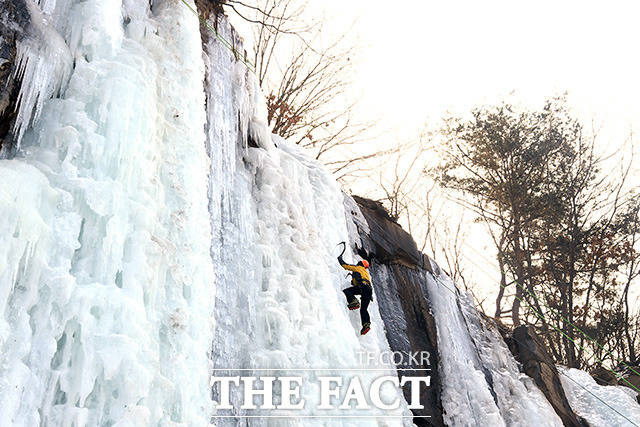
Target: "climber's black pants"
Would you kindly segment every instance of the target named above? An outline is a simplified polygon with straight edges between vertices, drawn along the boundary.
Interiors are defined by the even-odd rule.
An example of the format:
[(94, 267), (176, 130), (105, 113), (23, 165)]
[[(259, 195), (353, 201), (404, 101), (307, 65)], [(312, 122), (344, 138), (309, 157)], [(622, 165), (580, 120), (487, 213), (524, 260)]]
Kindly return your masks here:
[(361, 295), (361, 303), (360, 312), (362, 324), (370, 322), (370, 317), (367, 309), (372, 297), (372, 290), (370, 286), (366, 285), (359, 286), (352, 286), (343, 290), (346, 297), (348, 303), (356, 299), (354, 295)]

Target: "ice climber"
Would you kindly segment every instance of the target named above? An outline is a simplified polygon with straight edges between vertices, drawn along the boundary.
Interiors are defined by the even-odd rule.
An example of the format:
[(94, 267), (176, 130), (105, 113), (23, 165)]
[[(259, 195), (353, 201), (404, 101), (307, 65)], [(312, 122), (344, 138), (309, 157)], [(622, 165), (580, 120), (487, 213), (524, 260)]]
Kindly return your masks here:
[[(360, 308), (360, 313), (362, 325), (361, 335), (366, 334), (370, 329), (370, 317), (367, 308), (372, 299), (372, 287), (369, 274), (367, 270), (369, 267), (369, 261), (363, 260), (354, 265), (345, 263), (341, 254), (338, 258), (340, 265), (346, 270), (350, 271), (352, 278), (351, 282), (352, 286), (343, 290), (347, 300), (348, 307), (351, 311)], [(361, 295), (361, 301), (359, 302), (355, 295)]]

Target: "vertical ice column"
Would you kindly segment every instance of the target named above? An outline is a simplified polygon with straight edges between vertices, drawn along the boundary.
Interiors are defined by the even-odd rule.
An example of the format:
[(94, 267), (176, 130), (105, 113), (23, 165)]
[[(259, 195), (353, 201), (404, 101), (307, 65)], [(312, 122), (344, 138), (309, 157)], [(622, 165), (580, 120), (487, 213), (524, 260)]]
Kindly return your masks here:
[[(14, 78), (22, 81), (21, 89), (18, 98), (17, 114), (14, 125), (18, 148), (23, 135), (30, 123), (38, 118), (47, 99), (60, 93), (66, 85), (73, 66), (72, 54), (67, 44), (50, 18), (42, 12), (34, 0), (25, 0), (25, 5), (29, 14), (29, 22), (22, 38), (17, 42), (16, 51), (17, 68)], [(42, 1), (42, 5), (46, 6), (48, 2)]]
[(429, 295), (437, 327), (440, 371), (443, 388), (442, 399), (445, 421), (452, 425), (526, 425), (534, 418), (540, 425), (557, 426), (563, 425), (552, 407), (530, 378), (520, 373), (516, 363), (498, 332), (485, 324), (475, 308), (469, 296), (460, 292), (450, 278), (433, 265), (436, 274), (427, 276), (424, 292)]
[[(209, 206), (212, 235), (210, 251), (213, 262), (216, 286), (215, 314), (216, 332), (213, 344), (213, 359), (215, 368), (244, 365), (252, 353), (246, 350), (252, 345), (248, 333), (254, 327), (251, 321), (254, 305), (258, 273), (262, 260), (256, 256), (255, 210), (252, 199), (251, 178), (245, 173), (242, 158), (246, 141), (247, 118), (249, 105), (246, 86), (247, 70), (243, 64), (237, 62), (231, 51), (221, 44), (216, 37), (207, 30), (204, 39), (206, 74), (205, 84), (207, 105), (206, 144), (211, 161), (209, 177)], [(216, 26), (221, 36), (236, 43), (238, 37), (225, 18), (220, 18)]]
[[(208, 160), (204, 145), (205, 101), (203, 87), (204, 72), (198, 19), (180, 2), (155, 0), (152, 12), (147, 0), (89, 0), (63, 2), (41, 1), (40, 5), (76, 62), (66, 89), (61, 97), (47, 100), (44, 94), (40, 117), (24, 135), (23, 148), (15, 159), (0, 162), (0, 173), (12, 187), (2, 193), (0, 230), (9, 239), (0, 252), (0, 300), (3, 316), (0, 326), (0, 399), (3, 403), (0, 424), (33, 425), (167, 424), (208, 425), (211, 406), (209, 387), (214, 282), (209, 247), (211, 242), (207, 199)], [(61, 77), (61, 70), (52, 70), (54, 80)], [(68, 4), (63, 14), (55, 5)]]
[[(232, 53), (210, 36), (206, 45), (207, 63), (208, 147), (211, 158), (210, 203), (212, 231), (212, 253), (216, 274), (216, 332), (214, 342), (214, 368), (256, 369), (255, 375), (264, 375), (258, 368), (281, 368), (284, 374), (288, 368), (327, 368), (326, 372), (302, 372), (307, 384), (314, 384), (314, 375), (336, 373), (350, 379), (354, 372), (340, 371), (340, 367), (357, 366), (356, 352), (363, 348), (378, 351), (387, 346), (383, 330), (375, 328), (367, 337), (359, 339), (359, 319), (356, 313), (347, 313), (341, 289), (346, 283), (333, 253), (337, 243), (347, 238), (342, 194), (337, 184), (323, 168), (296, 148), (275, 137), (273, 141), (266, 128), (264, 114), (265, 104), (253, 77), (244, 64), (237, 62)], [(219, 18), (217, 28), (223, 38), (237, 42), (237, 36), (224, 18)], [(375, 304), (370, 308), (375, 324), (382, 325)], [(249, 139), (260, 148), (246, 146)], [(232, 403), (239, 398), (232, 395)], [(304, 396), (314, 400), (318, 396)], [(219, 375), (233, 374), (225, 371)]]

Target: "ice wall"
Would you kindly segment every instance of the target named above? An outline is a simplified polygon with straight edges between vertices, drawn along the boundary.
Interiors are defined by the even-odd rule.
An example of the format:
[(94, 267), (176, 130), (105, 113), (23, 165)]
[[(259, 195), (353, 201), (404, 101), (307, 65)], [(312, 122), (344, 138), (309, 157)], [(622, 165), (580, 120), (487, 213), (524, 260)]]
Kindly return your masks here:
[[(207, 197), (208, 158), (205, 149), (204, 70), (198, 19), (178, 1), (155, 1), (151, 11), (148, 1), (120, 0), (28, 1), (34, 26), (25, 45), (20, 45), (24, 77), (21, 93), (21, 115), (15, 127), (25, 136), (16, 158), (0, 161), (0, 239), (0, 426), (66, 425), (207, 425), (211, 409), (209, 383), (213, 301), (213, 264), (209, 256), (210, 230)], [(75, 64), (72, 70), (67, 66), (71, 57)]]
[(442, 399), (445, 423), (457, 425), (527, 426), (535, 419), (538, 426), (562, 426), (561, 421), (543, 395), (530, 378), (520, 372), (516, 363), (495, 326), (486, 324), (474, 307), (470, 296), (459, 291), (451, 280), (434, 264), (432, 268), (435, 274), (427, 274), (424, 284), (426, 293), (430, 299), (437, 326), (440, 374), (443, 386)]
[[(340, 290), (348, 283), (336, 260), (338, 241), (349, 240), (341, 191), (328, 172), (282, 140), (273, 140), (266, 126), (264, 99), (251, 74), (224, 48), (212, 39), (203, 51), (198, 19), (180, 2), (170, 0), (153, 2), (126, 0), (27, 3), (34, 26), (20, 48), (22, 84), (16, 131), (22, 142), (14, 158), (0, 161), (0, 176), (7, 185), (0, 191), (0, 258), (0, 348), (0, 425), (207, 425), (213, 410), (209, 380), (213, 368), (315, 368), (301, 373), (309, 382), (318, 375), (336, 374), (351, 379), (359, 350), (388, 351), (382, 327), (361, 338), (358, 314), (348, 312)], [(376, 373), (362, 373), (364, 383), (384, 373), (396, 374), (391, 366), (381, 365)], [(402, 407), (385, 415), (410, 415), (401, 397)], [(224, 18), (219, 25), (227, 37), (235, 37)], [(398, 396), (398, 389), (386, 388), (385, 401)], [(371, 307), (374, 323), (383, 325), (375, 305)], [(312, 389), (307, 401), (318, 397)], [(402, 417), (388, 422), (402, 425)]]
[[(215, 413), (209, 381), (212, 372), (223, 376), (242, 368), (244, 374), (299, 374), (310, 384), (320, 375), (342, 376), (348, 382), (359, 368), (379, 369), (359, 372), (364, 384), (383, 374), (397, 375), (392, 365), (364, 365), (358, 355), (363, 351), (379, 354), (396, 346), (413, 350), (415, 336), (406, 335), (407, 319), (394, 311), (410, 305), (400, 299), (394, 267), (380, 263), (373, 278), (376, 289), (382, 289), (370, 307), (373, 329), (362, 338), (358, 313), (348, 311), (341, 290), (349, 282), (336, 260), (338, 241), (351, 242), (344, 259), (357, 261), (350, 248), (372, 232), (353, 199), (345, 199), (332, 175), (298, 148), (268, 133), (264, 99), (250, 71), (210, 35), (201, 36), (198, 20), (182, 2), (174, 0), (26, 0), (31, 23), (18, 47), (22, 85), (15, 131), (21, 144), (14, 158), (0, 160), (0, 356), (0, 425), (208, 425)], [(419, 283), (407, 298), (419, 298), (422, 311), (430, 308), (437, 327), (438, 396), (448, 425), (559, 425), (558, 418), (532, 381), (521, 373), (497, 331), (476, 312), (471, 301), (434, 265), (432, 274), (418, 268), (406, 277)], [(402, 399), (398, 410), (366, 413), (387, 418), (362, 418), (251, 420), (252, 424), (400, 425), (412, 422), (400, 390), (385, 388), (384, 400)], [(598, 415), (610, 410), (583, 394), (571, 405), (596, 424), (621, 421)], [(214, 18), (222, 35), (241, 51), (240, 41), (224, 17)], [(217, 425), (247, 423), (241, 410), (213, 420)], [(294, 415), (311, 415), (317, 390), (308, 390), (309, 409)], [(616, 388), (617, 407), (633, 403)], [(613, 396), (575, 376), (598, 394)], [(338, 415), (360, 415), (359, 411), (349, 410)], [(622, 413), (635, 417), (635, 407)], [(383, 329), (390, 319), (394, 328)]]
[[(318, 163), (309, 159), (302, 150), (269, 133), (266, 124), (265, 103), (254, 77), (244, 64), (236, 62), (231, 52), (210, 36), (204, 48), (207, 58), (208, 147), (211, 160), (210, 202), (212, 237), (211, 251), (216, 273), (216, 329), (213, 348), (214, 372), (219, 375), (238, 374), (234, 369), (244, 369), (243, 375), (277, 374), (303, 376), (305, 384), (317, 383), (316, 377), (334, 375), (344, 377), (345, 383), (357, 374), (365, 384), (384, 374), (397, 375), (390, 365), (364, 365), (357, 355), (362, 350), (376, 354), (389, 349), (376, 303), (370, 306), (374, 327), (365, 337), (360, 336), (360, 320), (357, 312), (348, 312), (341, 289), (349, 284), (336, 259), (340, 251), (337, 243), (358, 237), (348, 234), (342, 192), (332, 176)], [(367, 415), (410, 415), (398, 390), (387, 387), (384, 400), (401, 399), (403, 405), (396, 411), (367, 411)], [(319, 395), (318, 390), (309, 388), (303, 397), (307, 402), (307, 409), (292, 414), (298, 416), (319, 413), (313, 409)], [(378, 425), (376, 419), (333, 418), (330, 425)], [(216, 26), (223, 37), (241, 46), (225, 18), (220, 18)], [(384, 424), (399, 425), (411, 419), (387, 418)], [(216, 419), (217, 424), (236, 424), (239, 419)], [(350, 368), (379, 368), (377, 372), (358, 372)], [(327, 422), (322, 420), (306, 419), (305, 424)], [(240, 411), (230, 414), (239, 416), (257, 413)], [(359, 414), (342, 410), (338, 415)], [(233, 395), (232, 401), (240, 399), (240, 395)], [(344, 257), (353, 259), (349, 251)], [(292, 421), (280, 420), (287, 425)]]
[(562, 374), (561, 378), (563, 386), (567, 392), (567, 396), (570, 404), (576, 413), (588, 422), (589, 426), (594, 427), (622, 426), (629, 427), (640, 425), (640, 407), (636, 399), (638, 394), (628, 386), (601, 386), (586, 372), (575, 369), (560, 368)]

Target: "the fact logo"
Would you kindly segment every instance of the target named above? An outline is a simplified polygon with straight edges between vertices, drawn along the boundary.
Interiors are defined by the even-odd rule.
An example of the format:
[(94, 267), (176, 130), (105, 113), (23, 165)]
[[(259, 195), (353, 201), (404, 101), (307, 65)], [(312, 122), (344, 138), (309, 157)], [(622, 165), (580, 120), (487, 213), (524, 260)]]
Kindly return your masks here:
[[(251, 376), (242, 376), (232, 371), (248, 371), (248, 369), (224, 370), (234, 375), (224, 376), (216, 375), (211, 378), (216, 412), (228, 410), (235, 414), (253, 411), (263, 415), (275, 410), (280, 414), (284, 411), (295, 417), (295, 411), (305, 410), (305, 413), (325, 413), (331, 410), (335, 411), (376, 409), (388, 411), (400, 408), (402, 401), (402, 388), (407, 399), (408, 409), (425, 409), (420, 400), (421, 393), (430, 385), (429, 368), (424, 366), (429, 364), (428, 354), (410, 355), (407, 361), (418, 362), (418, 366), (398, 369), (396, 375), (393, 365), (386, 364), (368, 368), (304, 369), (296, 369), (295, 375), (277, 376), (272, 374), (287, 372), (287, 369), (259, 369), (251, 370)], [(374, 362), (383, 361), (398, 361), (398, 352), (391, 353), (385, 357), (377, 353), (373, 356), (365, 354), (360, 356), (361, 361)], [(254, 373), (265, 374), (258, 376)]]
[[(320, 394), (319, 404), (316, 408), (321, 410), (338, 409), (370, 409), (374, 407), (379, 409), (390, 410), (399, 408), (400, 404), (399, 396), (391, 402), (384, 403), (381, 397), (381, 388), (387, 382), (398, 388), (410, 383), (411, 389), (411, 397), (408, 409), (421, 409), (425, 408), (420, 404), (420, 384), (430, 386), (430, 377), (401, 377), (388, 375), (377, 377), (368, 385), (368, 393), (362, 383), (360, 376), (352, 376), (343, 393), (344, 378), (337, 376), (317, 377)], [(243, 401), (238, 409), (266, 409), (293, 410), (305, 408), (306, 400), (301, 397), (301, 389), (304, 385), (302, 377), (278, 377), (268, 376), (252, 377), (212, 377), (212, 386), (220, 384), (220, 401), (215, 409), (236, 409), (230, 402), (231, 384), (243, 388)], [(281, 399), (279, 403), (274, 404), (274, 390)], [(262, 403), (256, 405), (254, 397), (262, 397)], [(257, 385), (258, 381), (262, 383), (261, 387)]]

